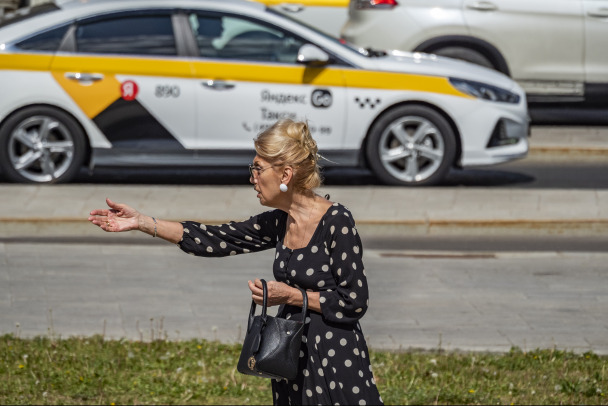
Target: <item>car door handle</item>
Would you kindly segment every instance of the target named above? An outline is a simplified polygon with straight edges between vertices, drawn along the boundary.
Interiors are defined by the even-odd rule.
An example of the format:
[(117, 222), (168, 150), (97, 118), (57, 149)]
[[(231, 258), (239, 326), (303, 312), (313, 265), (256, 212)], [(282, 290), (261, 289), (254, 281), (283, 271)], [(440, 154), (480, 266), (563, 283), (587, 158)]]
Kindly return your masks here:
[(608, 18), (608, 9), (606, 8), (599, 8), (601, 9), (594, 10), (587, 12), (588, 16), (596, 18)]
[(296, 13), (301, 12), (306, 8), (301, 4), (295, 4), (283, 3), (279, 5), (280, 9), (286, 12), (292, 13)]
[(71, 72), (69, 72), (65, 74), (66, 79), (75, 80), (81, 82), (87, 82), (89, 83), (99, 81), (103, 79), (105, 75), (96, 73), (91, 74), (87, 73)]
[(227, 90), (231, 89), (235, 87), (235, 84), (221, 80), (206, 80), (201, 84), (205, 87), (217, 90)]
[(479, 1), (475, 2), (469, 3), (466, 6), (467, 8), (480, 11), (494, 11), (498, 9), (498, 8), (494, 3), (486, 1)]

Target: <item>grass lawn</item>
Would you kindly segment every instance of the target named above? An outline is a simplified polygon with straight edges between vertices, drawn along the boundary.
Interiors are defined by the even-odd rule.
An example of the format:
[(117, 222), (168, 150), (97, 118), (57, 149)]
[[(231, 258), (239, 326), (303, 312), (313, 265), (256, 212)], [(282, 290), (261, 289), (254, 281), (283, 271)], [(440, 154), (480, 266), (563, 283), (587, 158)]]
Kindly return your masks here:
[[(0, 336), (0, 404), (238, 404), (247, 405), (272, 403), (269, 380), (241, 375), (235, 370), (241, 346), (199, 340), (177, 341), (158, 340), (150, 342), (107, 340), (100, 337), (57, 339), (46, 337), (23, 339), (10, 335)], [(554, 350), (540, 350), (525, 352), (515, 348), (505, 354), (405, 351), (401, 352), (371, 351), (371, 358), (378, 387), (386, 404), (531, 404), (540, 405), (573, 404), (608, 404), (608, 358), (591, 353), (579, 354)]]

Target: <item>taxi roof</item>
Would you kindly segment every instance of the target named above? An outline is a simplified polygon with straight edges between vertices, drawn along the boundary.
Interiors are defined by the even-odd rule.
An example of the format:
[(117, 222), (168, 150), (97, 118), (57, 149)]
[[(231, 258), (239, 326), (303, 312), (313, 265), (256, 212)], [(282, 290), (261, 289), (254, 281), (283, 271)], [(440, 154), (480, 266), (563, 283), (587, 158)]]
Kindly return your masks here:
[(172, 9), (179, 8), (194, 9), (201, 8), (226, 10), (236, 12), (245, 9), (263, 11), (266, 7), (263, 3), (249, 0), (173, 0), (169, 1), (165, 0), (56, 0), (31, 7), (19, 9), (0, 22), (0, 44), (7, 44), (36, 32), (43, 31), (64, 23), (81, 18), (103, 14), (115, 11), (126, 11), (140, 8), (145, 9)]
[(202, 6), (234, 4), (243, 6), (245, 4), (252, 7), (264, 8), (265, 6), (257, 1), (249, 0), (223, 0), (219, 1), (215, 0), (173, 0), (169, 1), (163, 0), (55, 0), (54, 3), (62, 8), (67, 9), (94, 6), (100, 6), (105, 9), (112, 10), (118, 7), (127, 9), (131, 8), (144, 6), (149, 7), (162, 7), (166, 8), (183, 7), (198, 7)]

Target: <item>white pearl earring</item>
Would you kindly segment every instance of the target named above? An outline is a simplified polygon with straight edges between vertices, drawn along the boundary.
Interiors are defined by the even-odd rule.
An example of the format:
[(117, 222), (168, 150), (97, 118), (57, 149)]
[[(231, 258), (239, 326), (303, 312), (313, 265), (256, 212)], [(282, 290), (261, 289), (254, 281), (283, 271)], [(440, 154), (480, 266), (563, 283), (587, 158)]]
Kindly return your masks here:
[(288, 190), (288, 188), (286, 184), (282, 183), (281, 183), (279, 187), (280, 191), (283, 192), (287, 192)]

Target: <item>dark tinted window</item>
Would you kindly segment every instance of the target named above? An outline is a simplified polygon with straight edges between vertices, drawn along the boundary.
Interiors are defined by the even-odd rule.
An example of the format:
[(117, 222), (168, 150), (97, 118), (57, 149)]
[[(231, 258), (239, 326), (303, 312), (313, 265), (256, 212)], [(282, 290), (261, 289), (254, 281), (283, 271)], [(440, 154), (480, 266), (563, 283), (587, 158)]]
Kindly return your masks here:
[(145, 15), (123, 16), (110, 19), (99, 20), (81, 25), (77, 28), (76, 35), (77, 52), (84, 53), (155, 55), (173, 55), (177, 54), (170, 14), (166, 15)]
[(237, 16), (210, 14), (190, 14), (189, 19), (190, 25), (196, 38), (201, 56), (214, 58), (289, 63), (296, 63), (298, 50), (304, 42), (296, 37), (277, 28), (258, 21), (254, 21)]
[(58, 49), (65, 34), (69, 27), (68, 26), (64, 26), (41, 33), (16, 44), (18, 48), (25, 50), (48, 51), (53, 52)]

